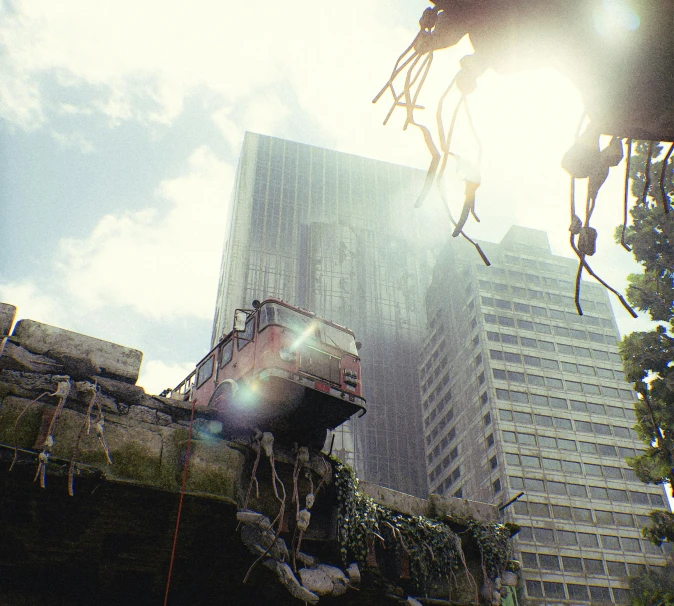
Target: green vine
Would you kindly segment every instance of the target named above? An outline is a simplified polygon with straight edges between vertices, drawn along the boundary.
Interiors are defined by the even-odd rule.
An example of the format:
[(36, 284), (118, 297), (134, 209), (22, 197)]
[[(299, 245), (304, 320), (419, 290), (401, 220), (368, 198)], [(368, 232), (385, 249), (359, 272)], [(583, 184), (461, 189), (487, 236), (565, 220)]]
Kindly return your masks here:
[[(367, 563), (368, 541), (379, 541), (387, 551), (399, 557), (404, 550), (409, 557), (410, 574), (417, 589), (425, 591), (433, 579), (446, 578), (461, 566), (462, 557), (460, 537), (443, 522), (425, 517), (400, 514), (378, 504), (359, 489), (357, 476), (350, 467), (333, 458), (338, 505), (338, 534), (343, 564), (355, 560), (360, 564)], [(509, 561), (511, 528), (500, 524), (487, 524), (472, 519), (464, 521), (479, 547), (484, 570), (491, 579), (501, 575)]]
[(476, 541), (480, 550), (483, 565), (488, 576), (493, 579), (501, 576), (507, 565), (510, 560), (511, 551), (509, 540), (511, 536), (511, 529), (507, 526), (500, 524), (487, 524), (471, 519), (467, 521), (468, 527)]
[(368, 539), (382, 542), (387, 551), (399, 557), (404, 550), (409, 557), (410, 574), (417, 589), (424, 591), (432, 579), (445, 577), (459, 566), (460, 538), (444, 523), (419, 516), (411, 516), (398, 513), (378, 504), (358, 489), (358, 481), (352, 469), (339, 461), (335, 461), (335, 482), (338, 499), (338, 529), (341, 554), (345, 565), (351, 557), (362, 564), (367, 561)]

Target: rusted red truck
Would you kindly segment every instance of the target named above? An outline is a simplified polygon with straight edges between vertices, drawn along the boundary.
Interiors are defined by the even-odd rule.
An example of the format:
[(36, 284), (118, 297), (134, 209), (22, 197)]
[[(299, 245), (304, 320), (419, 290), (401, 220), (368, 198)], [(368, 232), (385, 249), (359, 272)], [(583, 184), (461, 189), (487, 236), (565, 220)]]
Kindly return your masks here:
[(281, 300), (269, 298), (261, 302), (254, 301), (251, 309), (235, 310), (234, 327), (198, 364), (194, 371), (166, 396), (216, 408), (226, 437), (244, 437), (258, 430), (273, 432), (278, 441), (322, 448), (329, 430), (334, 429), (356, 414), (363, 415), (366, 411), (361, 382), (361, 365), (358, 350), (360, 346), (351, 330)]

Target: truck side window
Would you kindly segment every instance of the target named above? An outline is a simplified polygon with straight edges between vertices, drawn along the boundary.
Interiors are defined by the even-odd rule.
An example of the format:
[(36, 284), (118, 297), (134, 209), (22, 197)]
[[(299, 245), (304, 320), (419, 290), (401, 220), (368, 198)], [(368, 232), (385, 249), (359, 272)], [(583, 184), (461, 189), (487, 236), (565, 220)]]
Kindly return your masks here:
[(237, 348), (239, 350), (243, 349), (253, 338), (254, 334), (255, 320), (255, 316), (251, 316), (246, 323), (245, 329), (239, 336)]
[(213, 375), (214, 361), (215, 356), (211, 355), (206, 362), (199, 367), (197, 374), (197, 383), (196, 387), (199, 388)]
[(232, 360), (233, 354), (233, 340), (230, 340), (223, 346), (221, 352), (221, 356), (220, 367), (224, 367), (226, 365)]

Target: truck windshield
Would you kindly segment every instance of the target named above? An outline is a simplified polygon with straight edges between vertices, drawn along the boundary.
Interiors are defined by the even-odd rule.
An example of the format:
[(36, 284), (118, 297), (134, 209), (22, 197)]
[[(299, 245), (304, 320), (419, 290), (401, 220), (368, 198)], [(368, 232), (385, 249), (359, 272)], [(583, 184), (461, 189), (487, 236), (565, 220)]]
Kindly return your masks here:
[(331, 326), (316, 318), (307, 316), (277, 304), (267, 303), (260, 309), (260, 330), (269, 325), (273, 324), (285, 327), (309, 340), (318, 340), (322, 343), (358, 356), (354, 338), (350, 333), (335, 327)]

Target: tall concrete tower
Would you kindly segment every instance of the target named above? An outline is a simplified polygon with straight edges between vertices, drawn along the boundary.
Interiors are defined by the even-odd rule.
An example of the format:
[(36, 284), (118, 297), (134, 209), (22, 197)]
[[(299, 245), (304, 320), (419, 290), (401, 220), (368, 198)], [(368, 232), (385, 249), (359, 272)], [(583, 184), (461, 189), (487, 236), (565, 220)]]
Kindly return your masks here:
[(432, 216), (440, 206), (429, 205), (420, 211), (412, 208), (424, 176), (423, 171), (247, 132), (239, 162), (232, 201), (229, 233), (225, 246), (213, 331), (213, 343), (231, 329), (234, 308), (250, 306), (252, 300), (275, 296), (353, 329), (362, 344), (363, 383), (369, 412), (337, 433), (336, 453), (355, 466), (361, 477), (410, 494), (425, 495), (426, 483), (417, 363), (426, 323), (424, 299), (438, 245), (447, 229), (444, 219)]
[(430, 491), (504, 505), (523, 491), (523, 496), (504, 510), (504, 517), (523, 526), (515, 539), (516, 555), (522, 562), (528, 600), (536, 604), (622, 603), (628, 598), (626, 577), (648, 566), (662, 566), (665, 562), (664, 552), (641, 537), (639, 529), (648, 524), (647, 513), (653, 508), (667, 508), (664, 490), (641, 483), (624, 460), (644, 448), (633, 429), (635, 395), (625, 381), (617, 348), (619, 336), (606, 291), (598, 285), (582, 282), (583, 317), (576, 313), (573, 296), (576, 262), (551, 254), (545, 232), (513, 226), (500, 244), (482, 244), (493, 265), (486, 268), (472, 250), (456, 240), (448, 244), (438, 260), (427, 299), (429, 327), (420, 362), (423, 419)]

